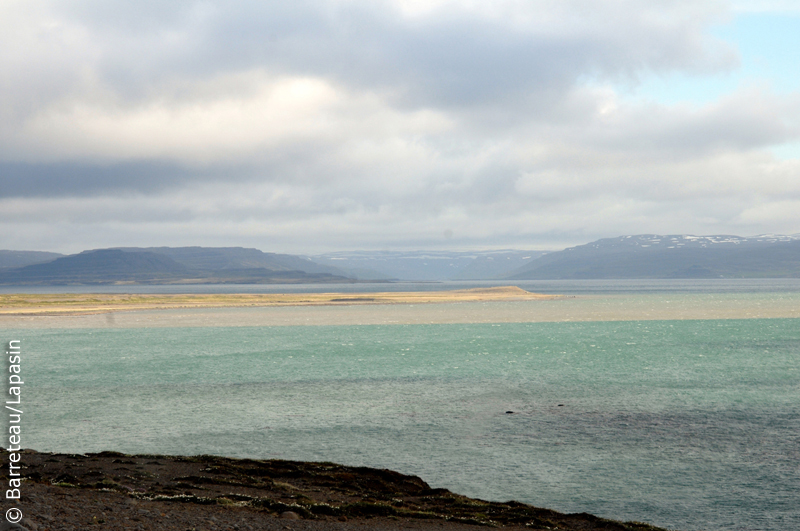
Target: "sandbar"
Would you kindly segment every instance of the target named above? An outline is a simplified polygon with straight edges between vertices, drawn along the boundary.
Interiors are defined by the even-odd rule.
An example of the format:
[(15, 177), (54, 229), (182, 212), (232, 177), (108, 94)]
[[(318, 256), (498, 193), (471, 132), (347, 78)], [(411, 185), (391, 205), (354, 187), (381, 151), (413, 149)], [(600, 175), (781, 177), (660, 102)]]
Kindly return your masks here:
[(0, 315), (11, 316), (60, 315), (85, 315), (124, 311), (202, 308), (307, 306), (450, 303), (463, 302), (542, 300), (558, 298), (558, 296), (532, 293), (514, 286), (457, 290), (406, 292), (332, 293), (248, 294), (6, 294), (0, 295)]
[(488, 289), (430, 292), (292, 294), (288, 295), (71, 295), (0, 295), (0, 328), (13, 329), (128, 328), (193, 327), (380, 325), (511, 323), (609, 321), (753, 319), (800, 318), (800, 292), (606, 294), (567, 296), (539, 295), (515, 288)]

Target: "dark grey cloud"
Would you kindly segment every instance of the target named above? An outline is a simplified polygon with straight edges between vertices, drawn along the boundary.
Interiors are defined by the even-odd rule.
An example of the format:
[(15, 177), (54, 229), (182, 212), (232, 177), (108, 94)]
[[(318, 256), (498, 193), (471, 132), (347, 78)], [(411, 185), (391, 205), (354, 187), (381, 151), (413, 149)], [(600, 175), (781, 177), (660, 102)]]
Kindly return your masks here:
[(156, 192), (171, 188), (197, 177), (197, 171), (188, 169), (171, 162), (149, 160), (108, 163), (104, 164), (95, 162), (8, 162), (0, 161), (0, 198), (19, 197), (76, 197), (129, 192)]

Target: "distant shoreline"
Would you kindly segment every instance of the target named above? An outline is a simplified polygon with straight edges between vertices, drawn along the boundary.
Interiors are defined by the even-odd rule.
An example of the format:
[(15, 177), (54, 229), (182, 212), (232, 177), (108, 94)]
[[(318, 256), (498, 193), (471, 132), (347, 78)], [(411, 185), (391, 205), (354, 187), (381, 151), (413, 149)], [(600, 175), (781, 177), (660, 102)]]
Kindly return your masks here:
[(262, 294), (69, 294), (0, 294), (0, 326), (10, 329), (71, 328), (106, 328), (282, 326), (515, 323), (554, 322), (800, 318), (800, 292), (784, 293), (687, 293), (543, 295), (508, 287), (443, 291), (400, 292)]
[(416, 304), (499, 301), (552, 300), (561, 296), (532, 293), (514, 286), (440, 291), (344, 293), (239, 294), (17, 294), (0, 294), (0, 316), (48, 316), (89, 315), (124, 311), (168, 309), (255, 307), (314, 306), (383, 304)]

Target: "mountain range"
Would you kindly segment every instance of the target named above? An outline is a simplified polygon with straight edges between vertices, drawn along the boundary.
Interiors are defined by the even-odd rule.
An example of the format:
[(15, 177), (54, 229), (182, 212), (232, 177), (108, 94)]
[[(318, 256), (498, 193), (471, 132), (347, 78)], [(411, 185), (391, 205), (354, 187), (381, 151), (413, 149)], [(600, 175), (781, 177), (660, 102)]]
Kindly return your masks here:
[(460, 280), (486, 280), (500, 278), (524, 266), (546, 253), (543, 251), (497, 250), (464, 252), (452, 251), (357, 251), (328, 253), (309, 257), (315, 262), (334, 267), (352, 277), (364, 280), (395, 279), (423, 281)]
[(465, 280), (636, 279), (800, 277), (800, 236), (764, 235), (749, 238), (725, 235), (702, 236), (682, 235), (634, 235), (605, 239), (555, 252), (510, 250), (461, 252), (448, 251), (360, 251), (330, 253), (308, 257), (263, 252), (259, 250), (237, 247), (217, 248), (195, 247), (129, 247), (91, 250), (72, 255), (29, 251), (0, 251), (0, 285), (167, 284), (206, 284), (318, 283), (406, 280), (422, 281)]

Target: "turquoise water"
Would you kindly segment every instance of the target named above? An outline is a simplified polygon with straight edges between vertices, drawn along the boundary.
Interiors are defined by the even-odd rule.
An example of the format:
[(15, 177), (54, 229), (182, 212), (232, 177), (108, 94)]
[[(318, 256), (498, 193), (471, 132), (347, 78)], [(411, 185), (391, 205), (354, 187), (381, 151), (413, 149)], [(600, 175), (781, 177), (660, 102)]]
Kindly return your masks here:
[(24, 446), (43, 451), (82, 452), (106, 450), (129, 452), (185, 454), (210, 453), (244, 457), (319, 460), (388, 468), (420, 476), (434, 486), (485, 499), (522, 501), (567, 512), (588, 512), (615, 519), (647, 521), (679, 530), (800, 530), (800, 322), (795, 319), (726, 320), (551, 323), (96, 329), (29, 329), (6, 332), (8, 339), (23, 339), (24, 408)]

